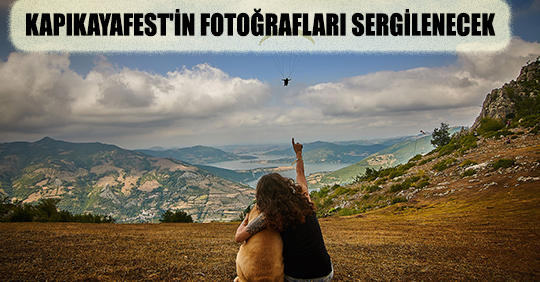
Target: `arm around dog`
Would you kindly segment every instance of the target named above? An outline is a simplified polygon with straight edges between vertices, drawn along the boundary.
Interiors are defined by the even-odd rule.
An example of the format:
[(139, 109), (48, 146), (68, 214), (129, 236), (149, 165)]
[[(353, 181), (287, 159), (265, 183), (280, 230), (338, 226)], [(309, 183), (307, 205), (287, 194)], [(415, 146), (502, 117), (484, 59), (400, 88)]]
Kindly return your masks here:
[(254, 234), (266, 228), (266, 219), (263, 212), (259, 216), (250, 222), (248, 216), (246, 216), (246, 218), (240, 225), (237, 230), (235, 237), (235, 241), (237, 242), (241, 242), (246, 240)]

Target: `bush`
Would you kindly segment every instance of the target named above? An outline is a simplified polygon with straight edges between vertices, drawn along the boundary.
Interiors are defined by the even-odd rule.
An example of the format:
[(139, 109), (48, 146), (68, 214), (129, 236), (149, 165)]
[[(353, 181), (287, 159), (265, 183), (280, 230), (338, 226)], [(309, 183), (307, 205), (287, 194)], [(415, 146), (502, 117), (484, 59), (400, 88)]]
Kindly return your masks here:
[(378, 177), (379, 171), (376, 170), (371, 168), (367, 167), (363, 175), (357, 175), (355, 178), (354, 183), (357, 183), (363, 181), (372, 181), (376, 179)]
[(415, 162), (421, 159), (422, 159), (422, 155), (420, 154), (418, 154), (416, 155), (409, 160), (409, 162)]
[(448, 158), (450, 159), (443, 160), (439, 162), (432, 167), (433, 170), (439, 171), (439, 172), (444, 170), (448, 167), (452, 165), (456, 160), (455, 158)]
[(416, 187), (419, 189), (423, 188), (429, 185), (430, 184), (429, 179), (430, 178), (426, 179), (425, 179), (419, 182)]
[(334, 192), (334, 196), (337, 196), (345, 194), (351, 195), (355, 193), (356, 193), (356, 191), (350, 188), (345, 187), (337, 185), (335, 185), (331, 188), (336, 192)]
[(429, 162), (430, 162), (436, 158), (434, 157), (432, 157), (421, 161), (419, 164), (419, 165), (423, 165)]
[(395, 197), (397, 198), (393, 198), (391, 201), (391, 205), (392, 205), (403, 202), (407, 202), (409, 201), (405, 198), (401, 197)]
[(327, 186), (320, 188), (318, 191), (314, 190), (315, 191), (311, 191), (310, 196), (311, 198), (318, 199), (326, 197), (329, 193), (330, 191), (330, 187), (328, 186)]
[(492, 137), (496, 135), (494, 134), (501, 129), (504, 128), (504, 124), (499, 120), (487, 117), (485, 117), (481, 119), (481, 121), (480, 125), (477, 130), (479, 134), (486, 138)]
[(497, 169), (502, 168), (507, 168), (512, 166), (515, 164), (515, 160), (511, 159), (499, 159), (498, 161), (492, 164), (492, 167), (497, 170)]
[(469, 159), (467, 159), (461, 163), (460, 166), (461, 167), (465, 167), (473, 165), (475, 165), (478, 163)]
[(2, 200), (0, 211), (0, 217), (1, 221), (14, 222), (65, 222), (98, 223), (113, 223), (116, 221), (110, 216), (97, 215), (89, 214), (73, 214), (68, 211), (58, 211), (57, 204), (61, 201), (58, 199), (41, 199), (37, 204), (23, 204), (19, 201), (11, 202), (7, 197)]
[(338, 215), (343, 216), (348, 216), (357, 214), (362, 212), (363, 211), (355, 208), (344, 208), (339, 210)]
[(468, 177), (473, 175), (477, 173), (478, 172), (474, 169), (468, 169), (461, 175), (462, 179), (464, 177)]
[(192, 223), (193, 221), (192, 216), (186, 213), (188, 212), (178, 210), (174, 212), (174, 213), (169, 210), (166, 211), (166, 212), (162, 214), (162, 219), (159, 220), (160, 222), (165, 223)]
[(368, 193), (372, 193), (376, 191), (381, 190), (381, 188), (379, 186), (375, 185), (370, 185), (372, 186), (365, 187), (364, 190)]

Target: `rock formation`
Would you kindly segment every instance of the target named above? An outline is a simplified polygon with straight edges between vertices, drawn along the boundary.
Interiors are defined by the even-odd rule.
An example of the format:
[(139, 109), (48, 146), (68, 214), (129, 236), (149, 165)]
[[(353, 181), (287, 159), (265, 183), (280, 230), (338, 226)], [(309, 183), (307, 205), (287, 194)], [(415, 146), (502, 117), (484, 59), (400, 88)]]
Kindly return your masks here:
[(492, 90), (487, 96), (483, 104), (481, 113), (476, 119), (471, 129), (474, 130), (480, 126), (481, 118), (488, 117), (501, 120), (504, 122), (511, 121), (516, 115), (516, 104), (524, 101), (527, 99), (535, 99), (538, 97), (540, 90), (540, 62), (538, 59), (534, 62), (530, 63), (523, 67), (519, 75), (515, 81), (513, 80), (500, 88)]

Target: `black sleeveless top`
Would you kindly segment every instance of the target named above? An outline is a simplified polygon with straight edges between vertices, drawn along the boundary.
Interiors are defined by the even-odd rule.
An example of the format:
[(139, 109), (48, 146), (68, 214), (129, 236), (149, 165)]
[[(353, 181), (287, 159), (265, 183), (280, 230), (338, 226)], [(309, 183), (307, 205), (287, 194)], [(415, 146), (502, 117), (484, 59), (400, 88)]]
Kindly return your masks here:
[(330, 274), (332, 270), (332, 266), (330, 257), (327, 252), (324, 242), (319, 223), (315, 214), (306, 217), (306, 222), (293, 228), (289, 227), (280, 233), (283, 241), (284, 273), (287, 275), (294, 278), (304, 279), (324, 277)]

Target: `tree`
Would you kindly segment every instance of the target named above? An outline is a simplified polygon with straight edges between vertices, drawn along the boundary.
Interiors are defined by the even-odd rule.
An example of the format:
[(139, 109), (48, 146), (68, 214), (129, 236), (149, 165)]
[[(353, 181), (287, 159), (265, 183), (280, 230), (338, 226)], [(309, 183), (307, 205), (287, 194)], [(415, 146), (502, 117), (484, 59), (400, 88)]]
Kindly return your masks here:
[(433, 133), (432, 136), (431, 144), (435, 146), (436, 147), (441, 147), (448, 144), (450, 142), (449, 125), (445, 123), (441, 123), (441, 124), (440, 128), (435, 128)]
[(178, 210), (173, 213), (172, 211), (168, 210), (166, 212), (162, 214), (162, 219), (160, 219), (160, 222), (165, 223), (178, 223), (182, 222), (187, 223), (192, 223), (193, 221), (192, 216), (186, 213), (188, 212)]

